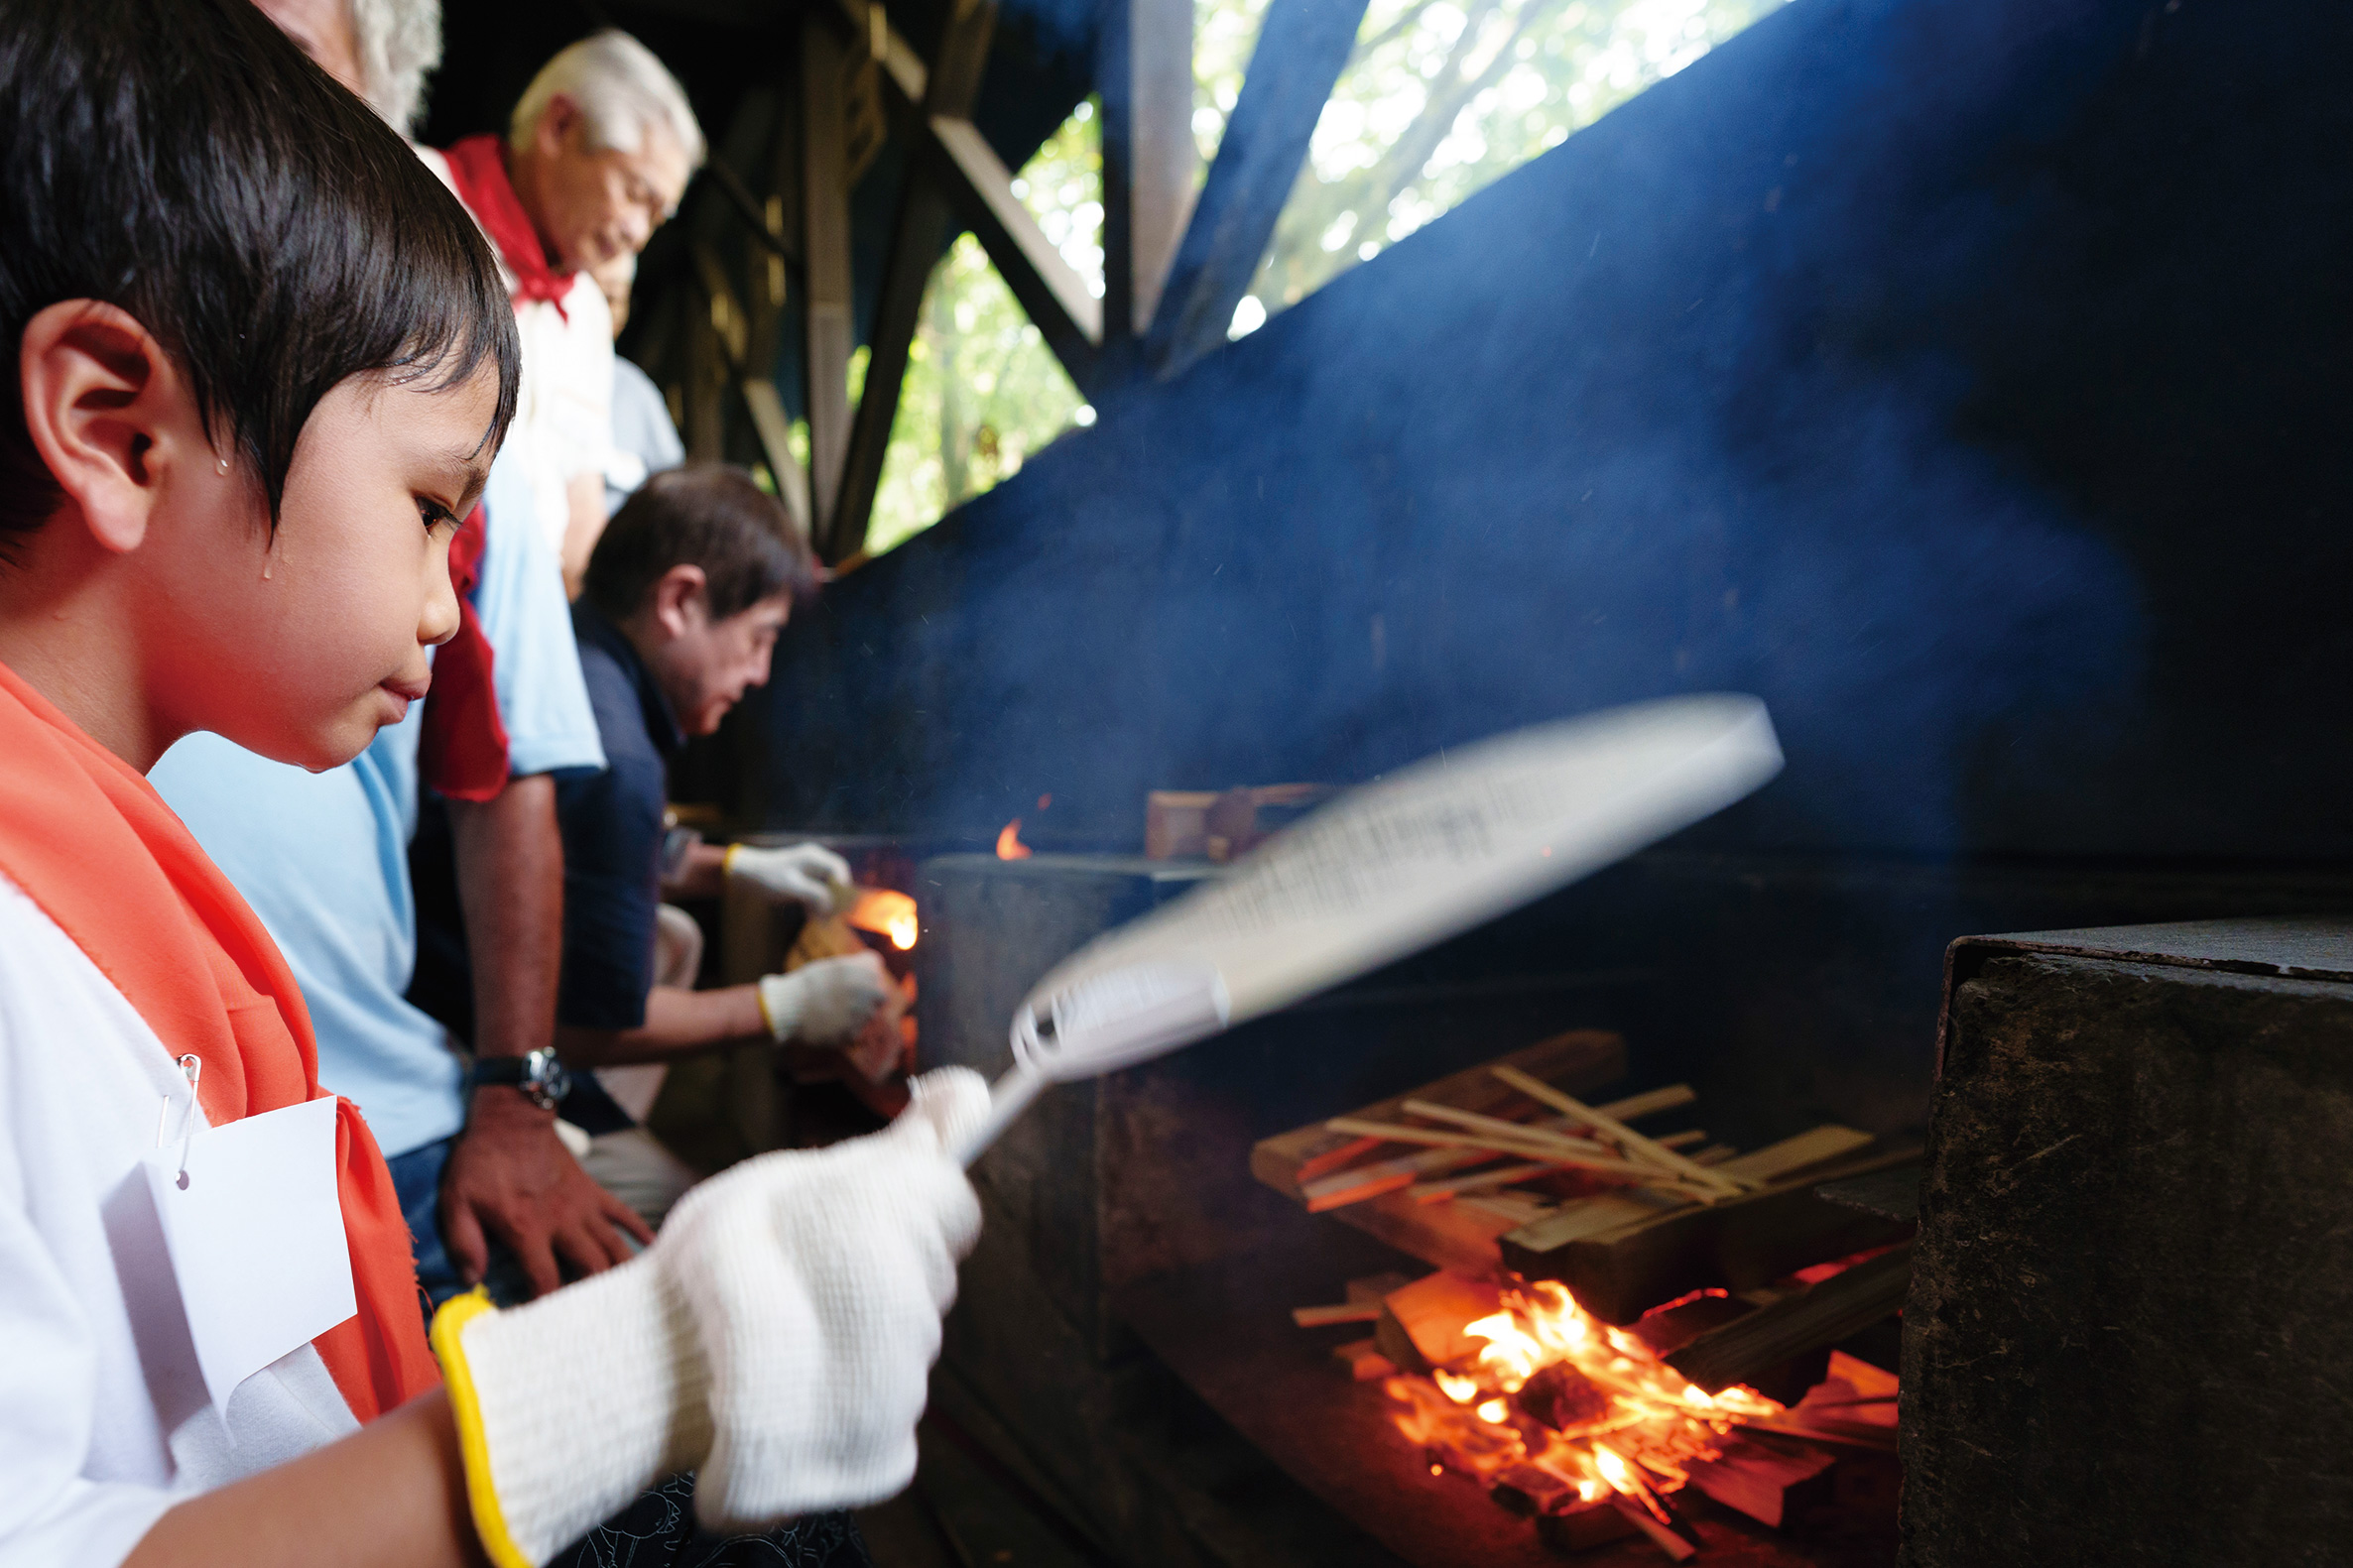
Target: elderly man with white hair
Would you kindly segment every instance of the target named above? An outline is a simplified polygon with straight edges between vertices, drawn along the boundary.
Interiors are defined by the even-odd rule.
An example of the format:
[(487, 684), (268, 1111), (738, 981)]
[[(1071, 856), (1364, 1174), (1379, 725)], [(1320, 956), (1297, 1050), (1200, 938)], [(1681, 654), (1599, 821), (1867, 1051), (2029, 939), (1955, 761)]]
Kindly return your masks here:
[(609, 442), (613, 361), (611, 317), (592, 272), (638, 252), (674, 210), (705, 153), (703, 138), (681, 88), (650, 51), (624, 33), (606, 29), (561, 51), (538, 73), (515, 107), (505, 139), (484, 135), (460, 141), (440, 155), (454, 188), (493, 241), (517, 308), (524, 349), (523, 398), (510, 443), (521, 438), (533, 468), (539, 518), (574, 589), (606, 518), (600, 470)]

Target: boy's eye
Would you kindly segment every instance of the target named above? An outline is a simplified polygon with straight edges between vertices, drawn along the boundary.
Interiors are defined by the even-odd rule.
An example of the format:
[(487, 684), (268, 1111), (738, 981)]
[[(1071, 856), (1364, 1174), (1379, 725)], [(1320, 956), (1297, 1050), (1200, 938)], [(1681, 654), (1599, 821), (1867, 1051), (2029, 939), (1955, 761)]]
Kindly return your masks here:
[(429, 535), (435, 528), (444, 524), (449, 525), (453, 530), (460, 522), (445, 508), (424, 497), (417, 497), (417, 503), (423, 523)]

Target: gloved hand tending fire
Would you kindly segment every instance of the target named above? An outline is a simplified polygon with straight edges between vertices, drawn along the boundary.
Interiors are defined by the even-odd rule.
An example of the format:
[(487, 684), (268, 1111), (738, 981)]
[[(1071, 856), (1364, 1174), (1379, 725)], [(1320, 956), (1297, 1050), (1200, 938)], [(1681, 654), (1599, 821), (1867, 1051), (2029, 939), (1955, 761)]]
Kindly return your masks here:
[(955, 1266), (977, 1240), (981, 1212), (954, 1153), (988, 1116), (988, 1089), (972, 1071), (946, 1067), (914, 1080), (911, 1107), (887, 1130), (819, 1150), (788, 1150), (754, 1158), (694, 1188), (672, 1213), (655, 1245), (630, 1263), (521, 1307), (500, 1312), (479, 1295), (456, 1298), (436, 1317), (433, 1336), (457, 1415), (474, 1519), (499, 1568), (538, 1564), (668, 1475), (696, 1471), (696, 1516), (708, 1529), (759, 1529), (793, 1515), (875, 1503), (906, 1487), (917, 1465), (914, 1431), (955, 1284)]

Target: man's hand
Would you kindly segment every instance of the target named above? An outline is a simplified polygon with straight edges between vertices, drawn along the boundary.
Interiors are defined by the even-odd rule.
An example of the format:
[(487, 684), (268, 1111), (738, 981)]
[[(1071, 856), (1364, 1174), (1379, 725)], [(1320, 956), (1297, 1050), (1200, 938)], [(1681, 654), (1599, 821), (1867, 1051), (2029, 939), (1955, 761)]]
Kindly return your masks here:
[(821, 917), (838, 912), (837, 900), (846, 898), (851, 881), (851, 869), (841, 857), (819, 845), (807, 843), (769, 850), (741, 843), (730, 847), (723, 863), (726, 877), (758, 887), (771, 899), (799, 902), (812, 916)]
[(475, 1091), (468, 1125), (453, 1147), (442, 1177), (439, 1205), (444, 1242), (453, 1265), (468, 1284), (479, 1282), (488, 1265), (487, 1234), (516, 1253), (536, 1296), (556, 1290), (562, 1281), (558, 1258), (581, 1273), (597, 1273), (633, 1256), (615, 1226), (650, 1246), (655, 1235), (642, 1219), (588, 1177), (557, 1136), (554, 1113), (537, 1107), (516, 1088), (485, 1086)]
[(772, 974), (758, 981), (759, 1008), (775, 1040), (833, 1047), (849, 1042), (898, 991), (880, 957), (866, 951), (854, 955), (818, 960), (785, 974)]

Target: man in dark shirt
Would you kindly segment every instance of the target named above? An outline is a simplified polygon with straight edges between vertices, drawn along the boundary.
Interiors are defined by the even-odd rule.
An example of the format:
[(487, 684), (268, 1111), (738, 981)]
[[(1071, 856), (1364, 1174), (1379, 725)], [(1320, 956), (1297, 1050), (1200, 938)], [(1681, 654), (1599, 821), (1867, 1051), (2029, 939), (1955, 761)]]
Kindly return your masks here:
[[(872, 954), (826, 960), (747, 985), (700, 992), (655, 970), (664, 890), (679, 898), (708, 897), (733, 878), (827, 914), (849, 882), (847, 864), (819, 846), (717, 848), (695, 844), (664, 875), (668, 763), (687, 735), (709, 734), (749, 688), (766, 682), (772, 648), (796, 601), (812, 596), (821, 573), (780, 504), (738, 469), (704, 466), (656, 474), (612, 518), (591, 558), (573, 618), (582, 667), (609, 766), (604, 772), (563, 777), (557, 789), (564, 853), (564, 947), (557, 1007), (557, 1046), (567, 1063), (586, 1068), (658, 1062), (755, 1037), (831, 1047), (852, 1041), (886, 1002), (887, 972)], [(630, 1126), (630, 1118), (584, 1074), (565, 1105), (566, 1118), (601, 1136)]]

